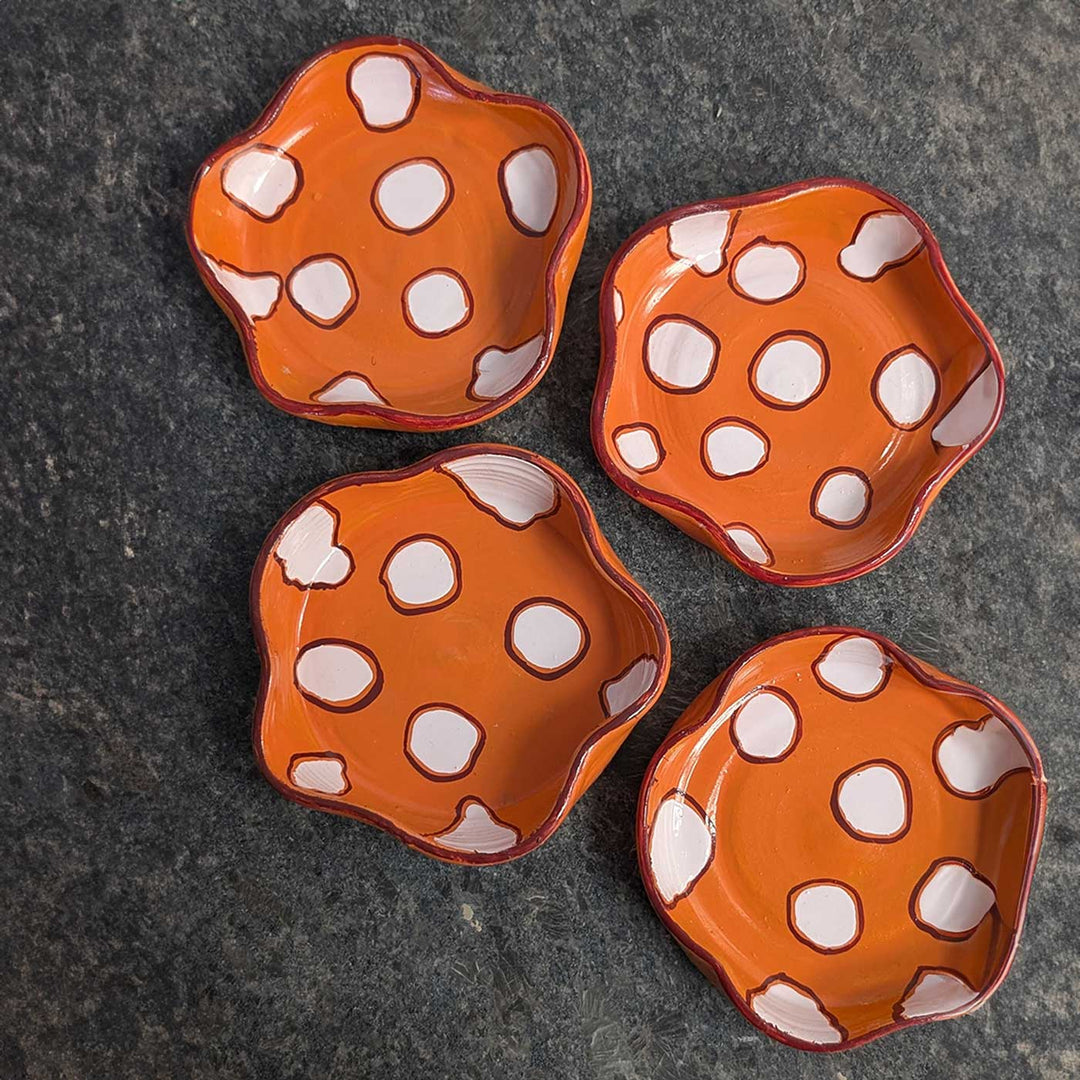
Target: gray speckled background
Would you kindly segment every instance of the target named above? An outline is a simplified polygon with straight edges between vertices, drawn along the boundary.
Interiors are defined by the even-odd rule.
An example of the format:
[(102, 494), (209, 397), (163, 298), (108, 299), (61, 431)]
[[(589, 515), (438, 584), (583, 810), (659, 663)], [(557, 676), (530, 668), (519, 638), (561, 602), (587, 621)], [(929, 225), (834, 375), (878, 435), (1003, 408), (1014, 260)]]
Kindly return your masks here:
[[(6, 0), (0, 12), (3, 39), (0, 242), (2, 675), (0, 1077), (84, 1080), (127, 1077), (636, 1078), (1074, 1077), (1080, 1074), (1080, 834), (1077, 700), (1080, 687), (1080, 360), (1080, 136), (1080, 9), (1074, 0), (917, 0), (730, 0), (716, 3), (280, 2)], [(580, 480), (615, 548), (669, 617), (676, 661), (667, 694), (548, 845), (515, 864), (480, 872), (430, 862), (372, 828), (295, 807), (257, 776), (247, 735), (258, 670), (246, 610), (247, 576), (263, 536), (291, 501), (332, 475), (408, 463), (442, 446), (477, 439), (515, 442), (548, 454)], [(783, 1048), (757, 1032), (694, 970), (652, 913), (637, 879), (630, 826), (642, 767), (685, 703), (744, 648), (779, 631), (833, 620), (870, 627), (1006, 700), (1034, 733), (1050, 779), (1050, 820), (1014, 973), (975, 1017), (898, 1034), (860, 1050), (826, 1058)], [(601, 473), (589, 445), (586, 420), (597, 363), (596, 297), (604, 266), (622, 238), (661, 209), (821, 174), (852, 174), (896, 191), (932, 223), (961, 289), (997, 338), (1009, 372), (1007, 413), (997, 435), (948, 487), (903, 555), (864, 579), (815, 592), (758, 585), (623, 495)], [(493, 422), (446, 437), (329, 429), (273, 410), (249, 382), (235, 333), (196, 277), (182, 237), (188, 185), (202, 156), (253, 119), (294, 66), (329, 43), (366, 32), (407, 34), (490, 86), (536, 95), (562, 110), (582, 137), (596, 174), (594, 216), (553, 368), (533, 394)]]

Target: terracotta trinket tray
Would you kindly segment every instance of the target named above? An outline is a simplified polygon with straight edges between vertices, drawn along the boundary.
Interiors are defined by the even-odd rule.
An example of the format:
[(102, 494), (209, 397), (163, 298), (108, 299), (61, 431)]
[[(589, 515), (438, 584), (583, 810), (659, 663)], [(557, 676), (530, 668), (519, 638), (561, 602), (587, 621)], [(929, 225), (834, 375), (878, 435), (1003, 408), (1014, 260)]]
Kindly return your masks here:
[(607, 270), (601, 297), (603, 352), (593, 411), (593, 442), (603, 466), (617, 484), (758, 579), (785, 585), (818, 585), (859, 576), (894, 556), (908, 540), (943, 485), (987, 440), (1002, 412), (1004, 368), (991, 337), (957, 291), (928, 226), (912, 211), (887, 193), (854, 180), (825, 179), (683, 207), (649, 222), (623, 245)]
[(668, 735), (646, 772), (638, 810), (639, 858), (647, 892), (661, 919), (702, 972), (725, 989), (748, 1020), (779, 1041), (810, 1050), (845, 1049), (906, 1026), (964, 1014), (981, 1005), (1007, 974), (1017, 945), (1043, 829), (1046, 784), (1037, 750), (1020, 722), (992, 696), (935, 670), (877, 634), (837, 627), (791, 632), (750, 650), (698, 697)]
[(548, 838), (663, 690), (671, 660), (663, 616), (613, 554), (579, 488), (563, 471), (536, 454), (506, 446), (474, 445), (446, 450), (400, 471), (351, 475), (325, 484), (295, 505), (270, 533), (252, 578), (252, 611), (263, 667), (254, 727), (255, 754), (267, 778), (282, 794), (307, 806), (355, 817), (383, 828), (414, 848), (447, 861), (477, 864), (503, 862), (530, 851)]
[(546, 371), (558, 338), (568, 290), (583, 244), (592, 199), (589, 169), (581, 144), (568, 124), (549, 106), (523, 96), (494, 92), (452, 70), (425, 48), (399, 38), (362, 38), (326, 49), (293, 75), (253, 126), (221, 147), (200, 167), (192, 194), (187, 238), (201, 277), (240, 333), (252, 378), (266, 398), (290, 413), (330, 423), (413, 430), (452, 430), (495, 415), (526, 394)]

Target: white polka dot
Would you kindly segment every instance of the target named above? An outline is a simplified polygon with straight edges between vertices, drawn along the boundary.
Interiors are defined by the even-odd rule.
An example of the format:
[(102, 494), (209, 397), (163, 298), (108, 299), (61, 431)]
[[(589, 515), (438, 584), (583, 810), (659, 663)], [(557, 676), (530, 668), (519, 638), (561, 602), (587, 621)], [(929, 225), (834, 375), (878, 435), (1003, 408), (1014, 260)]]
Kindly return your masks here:
[(452, 475), (475, 503), (510, 526), (521, 528), (554, 510), (558, 498), (556, 486), (550, 475), (538, 466), (515, 456), (495, 453), (471, 454), (445, 463), (441, 468)]
[(321, 642), (312, 644), (301, 650), (295, 664), (296, 682), (305, 695), (331, 707), (348, 708), (358, 707), (372, 698), (379, 676), (373, 657), (359, 646), (342, 642)]
[(1032, 770), (1031, 761), (1015, 733), (996, 716), (990, 715), (973, 724), (963, 722), (953, 725), (935, 747), (935, 761), (942, 778), (948, 788), (961, 795), (974, 796), (988, 794), (1003, 776), (1016, 770)]
[(703, 453), (706, 465), (713, 475), (724, 479), (746, 475), (755, 471), (763, 465), (768, 458), (769, 444), (764, 434), (741, 421), (725, 420), (715, 424), (706, 431), (703, 442)]
[(223, 167), (221, 175), (223, 189), (230, 198), (257, 217), (267, 221), (276, 218), (295, 196), (300, 184), (300, 172), (293, 158), (282, 150), (274, 147), (258, 145), (240, 151), (228, 159)]
[(760, 240), (749, 245), (736, 255), (732, 268), (732, 281), (737, 291), (747, 298), (764, 302), (775, 302), (795, 292), (801, 284), (805, 268), (801, 255), (791, 245)]
[(907, 829), (911, 812), (904, 784), (895, 768), (881, 763), (868, 763), (846, 774), (838, 780), (835, 792), (835, 805), (844, 825), (858, 838), (872, 840), (890, 840), (899, 838)]
[(710, 863), (714, 848), (713, 832), (698, 807), (678, 791), (666, 797), (661, 803), (654, 818), (649, 843), (649, 865), (656, 889), (664, 903), (671, 904), (687, 894)]
[(557, 674), (567, 669), (583, 655), (587, 643), (582, 623), (562, 606), (538, 600), (519, 607), (510, 618), (508, 638), (514, 656), (525, 666), (536, 673)]
[(894, 211), (884, 211), (867, 216), (859, 224), (853, 241), (840, 252), (839, 260), (842, 269), (850, 275), (865, 280), (876, 278), (887, 267), (904, 259), (922, 244), (921, 238), (916, 228), (905, 215)]
[(411, 326), (422, 334), (435, 336), (452, 331), (467, 322), (471, 315), (471, 300), (462, 280), (455, 272), (443, 270), (432, 270), (416, 278), (407, 286), (404, 297), (406, 315)]
[(350, 554), (344, 547), (336, 545), (337, 518), (325, 505), (314, 503), (306, 508), (283, 529), (275, 549), (275, 555), (281, 565), (286, 582), (302, 587), (332, 587), (342, 584), (352, 572), (353, 564)]
[(268, 317), (273, 311), (280, 298), (282, 287), (281, 279), (275, 273), (253, 274), (244, 272), (206, 257), (207, 264), (218, 283), (236, 302), (247, 317), (253, 321)]
[(920, 924), (948, 936), (966, 936), (974, 930), (994, 905), (996, 898), (993, 888), (986, 882), (973, 874), (962, 862), (942, 859), (917, 888), (914, 900), (915, 915)]
[(374, 202), (380, 216), (390, 227), (407, 232), (416, 232), (431, 223), (446, 206), (450, 198), (450, 187), (444, 170), (435, 161), (424, 159), (404, 162), (384, 172), (377, 182), (374, 191)]
[(764, 988), (750, 994), (750, 1008), (765, 1024), (799, 1041), (817, 1045), (828, 1045), (843, 1042), (845, 1035), (825, 1012), (815, 998), (806, 991), (780, 978), (775, 978)]
[(504, 851), (515, 846), (521, 840), (518, 830), (498, 820), (489, 808), (476, 798), (465, 803), (458, 818), (450, 829), (434, 837), (438, 844), (449, 849), (478, 854), (492, 854)]
[(325, 326), (333, 326), (350, 312), (358, 297), (353, 278), (345, 263), (336, 256), (319, 256), (307, 260), (296, 267), (287, 279), (287, 289), (294, 304), (315, 322)]
[(326, 404), (374, 404), (387, 405), (386, 400), (375, 389), (370, 380), (365, 376), (355, 373), (346, 373), (336, 378), (320, 390), (311, 395), (315, 401)]
[(310, 755), (294, 758), (290, 766), (289, 778), (292, 784), (301, 789), (322, 794), (337, 795), (344, 794), (350, 787), (344, 764), (337, 755)]
[(771, 553), (758, 534), (746, 526), (738, 525), (730, 525), (725, 527), (725, 531), (730, 541), (744, 557), (750, 561), (760, 565), (767, 565), (771, 563), (773, 558)]
[(814, 665), (814, 671), (818, 678), (828, 689), (846, 696), (858, 698), (869, 697), (881, 689), (888, 675), (890, 662), (878, 644), (871, 639), (857, 636), (848, 636), (836, 640), (825, 649)]
[(534, 368), (543, 350), (545, 335), (539, 334), (506, 351), (494, 346), (485, 350), (478, 356), (475, 367), (475, 374), (470, 390), (473, 397), (488, 400), (497, 398), (519, 386)]
[(992, 363), (988, 363), (979, 376), (975, 379), (933, 429), (932, 438), (939, 446), (950, 447), (967, 446), (982, 436), (992, 421), (1001, 392), (1001, 386), (997, 371)]
[(636, 471), (650, 471), (660, 464), (662, 457), (662, 447), (654, 429), (647, 426), (629, 426), (617, 430), (614, 435), (614, 441), (618, 454), (625, 464)]
[(678, 392), (694, 390), (705, 384), (712, 375), (718, 355), (718, 343), (714, 337), (697, 324), (682, 318), (672, 317), (659, 319), (650, 327), (646, 342), (646, 365), (649, 372), (664, 388)]
[(842, 885), (826, 881), (807, 883), (792, 894), (789, 911), (792, 925), (798, 935), (812, 946), (824, 951), (839, 951), (850, 947), (861, 934), (861, 925), (858, 907), (851, 891)]
[(555, 162), (550, 152), (542, 146), (531, 146), (516, 151), (505, 160), (500, 169), (500, 182), (509, 214), (519, 227), (532, 234), (543, 234), (549, 228), (557, 206), (559, 185)]
[(815, 516), (827, 524), (849, 528), (862, 522), (869, 510), (871, 490), (867, 480), (861, 475), (851, 470), (837, 469), (821, 478), (814, 492), (812, 505)]
[(953, 972), (925, 968), (920, 970), (912, 985), (903, 998), (898, 1011), (902, 1018), (911, 1019), (933, 1015), (955, 1014), (968, 1011), (979, 995), (975, 989)]
[(659, 669), (658, 661), (648, 656), (643, 656), (634, 662), (625, 672), (604, 684), (601, 695), (605, 713), (609, 717), (618, 715), (631, 706), (654, 687)]
[(481, 729), (473, 720), (458, 710), (445, 705), (434, 705), (423, 708), (411, 717), (407, 731), (407, 745), (410, 756), (423, 771), (439, 777), (454, 777), (466, 772), (472, 765), (483, 736)]
[(349, 73), (349, 91), (366, 125), (376, 129), (388, 129), (400, 125), (410, 117), (416, 106), (419, 92), (419, 79), (414, 69), (403, 59), (391, 55), (374, 54), (363, 57), (354, 63)]
[(613, 310), (616, 326), (620, 325), (624, 316), (624, 301), (621, 291), (617, 288), (613, 288)]
[(751, 369), (751, 381), (758, 394), (769, 403), (784, 408), (799, 407), (812, 399), (822, 390), (827, 370), (825, 354), (820, 343), (807, 335), (791, 332), (773, 339), (764, 346), (755, 357)]
[(718, 272), (724, 265), (724, 250), (727, 243), (731, 224), (731, 215), (729, 211), (719, 210), (696, 213), (671, 222), (668, 226), (668, 248), (673, 257), (687, 260), (702, 273), (708, 275)]
[(737, 748), (744, 756), (760, 761), (781, 759), (791, 752), (799, 736), (799, 719), (791, 701), (784, 695), (768, 688), (755, 691), (736, 711), (731, 721), (731, 734)]
[(455, 562), (448, 544), (433, 537), (422, 537), (402, 543), (393, 550), (382, 569), (381, 577), (395, 606), (407, 609), (427, 609), (444, 606), (456, 593), (460, 586)]
[(919, 351), (911, 347), (893, 355), (884, 362), (875, 377), (873, 392), (874, 398), (886, 416), (895, 426), (905, 429), (917, 427), (929, 414), (938, 394), (938, 381), (936, 369)]

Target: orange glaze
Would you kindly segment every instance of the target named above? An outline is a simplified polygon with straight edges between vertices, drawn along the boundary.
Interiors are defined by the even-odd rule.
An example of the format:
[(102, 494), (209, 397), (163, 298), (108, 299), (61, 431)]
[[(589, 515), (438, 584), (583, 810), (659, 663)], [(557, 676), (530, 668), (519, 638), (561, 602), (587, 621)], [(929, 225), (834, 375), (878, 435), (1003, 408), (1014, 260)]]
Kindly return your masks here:
[[(331, 423), (404, 429), (454, 429), (494, 415), (527, 393), (545, 371), (558, 339), (567, 293), (587, 228), (592, 189), (586, 157), (573, 131), (552, 108), (526, 97), (495, 93), (453, 71), (424, 48), (397, 38), (367, 38), (337, 45), (314, 58), (291, 78), (255, 125), (217, 150), (198, 171), (191, 200), (188, 240), (200, 274), (241, 334), (252, 377), (271, 402), (290, 412)], [(460, 286), (467, 312), (425, 324), (409, 312), (408, 285), (433, 270), (444, 271)], [(334, 260), (333, 294), (313, 302), (312, 288), (296, 293), (296, 271), (313, 260)], [(529, 347), (503, 374), (478, 380), (480, 358), (490, 349), (509, 351)], [(422, 165), (421, 193), (401, 188), (403, 166)], [(515, 215), (514, 194), (541, 200), (533, 214)], [(538, 156), (507, 170), (516, 152), (538, 148)], [(359, 381), (332, 389), (344, 375)]]
[[(813, 585), (857, 576), (896, 553), (949, 476), (987, 439), (1001, 413), (1003, 369), (993, 341), (954, 287), (931, 232), (913, 212), (882, 191), (853, 181), (828, 180), (684, 207), (655, 219), (627, 241), (608, 269), (600, 299), (604, 354), (594, 403), (593, 440), (601, 462), (617, 484), (758, 578), (786, 585)], [(721, 418), (759, 429), (768, 452), (746, 458), (747, 471), (718, 476), (706, 454), (707, 431)], [(649, 361), (653, 329), (676, 317), (698, 329), (674, 351), (692, 368), (679, 386)], [(804, 381), (788, 400), (775, 394), (761, 360), (769, 346), (795, 339), (803, 349)], [(818, 502), (818, 486), (836, 468), (851, 472), (856, 489), (868, 484), (868, 497), (841, 520), (830, 520)], [(618, 433), (646, 425), (655, 433), (662, 461), (620, 452)], [(890, 359), (910, 348), (926, 360), (905, 360), (926, 383), (905, 389), (904, 362), (882, 384), (880, 373)], [(967, 402), (969, 421), (938, 427), (981, 373), (987, 378)], [(714, 230), (687, 234), (698, 215), (714, 214)], [(896, 258), (877, 269), (873, 255), (881, 251)], [(772, 376), (783, 384), (786, 368), (778, 359)], [(757, 535), (751, 546), (733, 525)], [(740, 281), (759, 291), (751, 297)]]
[[(953, 1015), (976, 1008), (1004, 977), (1015, 950), (1040, 840), (1045, 804), (1045, 784), (1037, 751), (1020, 723), (995, 699), (908, 656), (892, 643), (863, 631), (832, 629), (798, 631), (756, 647), (701, 693), (673, 729), (646, 772), (639, 809), (639, 855), (649, 895), (664, 922), (707, 974), (723, 985), (746, 1016), (774, 1037), (810, 1049), (839, 1049), (931, 1015), (908, 1017), (903, 1013), (905, 995), (922, 968), (938, 969), (961, 978), (971, 990)], [(910, 905), (917, 886), (937, 859), (966, 861), (994, 890), (994, 904), (971, 931), (942, 936), (917, 924)], [(885, 838), (859, 837), (837, 815), (835, 793), (843, 775), (861, 764), (883, 762), (907, 781), (907, 821)], [(1001, 720), (1007, 766), (993, 790), (979, 796), (961, 795), (945, 786), (935, 751), (940, 739), (957, 723), (974, 724), (989, 716)], [(790, 922), (791, 905), (801, 886), (812, 881), (830, 881), (849, 892), (860, 912), (853, 940), (841, 932), (836, 952), (813, 947)], [(703, 816), (714, 836), (712, 854), (686, 889), (682, 877), (665, 877), (662, 865), (670, 834), (656, 835), (659, 807), (674, 793)], [(801, 717), (793, 748), (784, 733), (775, 738), (776, 757), (752, 759), (738, 751), (732, 722), (739, 708), (764, 686), (786, 695)], [(884, 657), (884, 685), (861, 699), (842, 696), (815, 676), (815, 664), (831, 644), (852, 636), (876, 643)], [(778, 977), (814, 995), (828, 1019), (820, 1029), (770, 1025), (752, 1010), (756, 992)], [(665, 900), (678, 886), (683, 896)]]
[[(566, 474), (541, 457), (504, 446), (464, 446), (395, 472), (360, 474), (333, 481), (301, 500), (270, 533), (252, 581), (253, 618), (265, 668), (253, 736), (257, 756), (271, 784), (298, 802), (371, 821), (431, 855), (458, 862), (501, 862), (532, 849), (550, 834), (658, 696), (667, 677), (669, 645), (662, 617), (612, 553), (579, 489)], [(314, 643), (347, 643), (360, 650), (374, 675), (346, 689), (341, 702), (319, 700), (325, 689), (297, 661)], [(541, 669), (534, 665), (536, 635), (514, 638), (515, 616), (533, 600), (567, 613), (558, 630), (579, 641)], [(487, 829), (481, 843), (444, 839), (468, 808)], [(500, 490), (520, 497), (537, 512), (508, 519), (489, 498)], [(434, 708), (444, 756), (437, 759), (423, 742), (424, 712)], [(451, 470), (476, 461), (497, 463), (497, 487), (475, 487), (485, 476)], [(605, 689), (638, 663), (644, 664), (619, 700), (604, 700)], [(408, 542), (424, 541), (412, 563), (395, 561)], [(421, 564), (439, 569), (432, 577), (416, 576)], [(459, 756), (448, 767), (447, 745)], [(446, 709), (464, 718), (447, 721)]]

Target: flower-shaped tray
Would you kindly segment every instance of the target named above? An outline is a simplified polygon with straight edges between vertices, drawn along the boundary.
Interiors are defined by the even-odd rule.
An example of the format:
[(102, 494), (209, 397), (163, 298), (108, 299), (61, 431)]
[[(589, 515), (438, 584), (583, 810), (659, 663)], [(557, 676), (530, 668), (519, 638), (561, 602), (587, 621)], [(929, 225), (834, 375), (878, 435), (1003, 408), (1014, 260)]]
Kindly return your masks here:
[(1003, 980), (1016, 949), (1041, 837), (1045, 808), (1045, 782), (1037, 750), (1017, 718), (990, 695), (933, 669), (876, 634), (836, 627), (792, 632), (752, 649), (701, 694), (677, 723), (646, 770), (638, 811), (639, 858), (648, 895), (664, 923), (699, 967), (725, 989), (746, 1017), (773, 1037), (808, 1050), (847, 1048), (908, 1025), (960, 1015), (978, 1007)]
[(215, 151), (199, 170), (191, 199), (188, 239), (200, 275), (239, 331), (253, 379), (267, 399), (288, 412), (331, 423), (402, 429), (451, 429), (492, 417), (528, 392), (548, 367), (561, 326), (566, 296), (584, 239), (591, 200), (590, 172), (581, 145), (568, 124), (550, 107), (527, 97), (495, 93), (453, 71), (425, 48), (397, 38), (364, 38), (331, 47), (296, 72), (253, 126)]
[(989, 438), (1003, 407), (1003, 366), (988, 332), (958, 293), (927, 224), (894, 197), (858, 181), (826, 179), (679, 208), (648, 223), (624, 244), (607, 270), (601, 297), (603, 355), (593, 409), (593, 442), (603, 466), (618, 485), (761, 580), (788, 585), (817, 585), (857, 576), (881, 564), (902, 548), (945, 481)]
[(319, 488), (294, 506), (268, 536), (252, 579), (253, 622), (264, 667), (253, 732), (257, 759), (270, 782), (291, 800), (376, 824), (429, 855), (461, 863), (498, 863), (529, 852), (550, 835), (661, 692), (669, 669), (669, 642), (662, 615), (609, 548), (581, 491), (564, 472), (536, 454), (505, 446), (475, 445), (446, 450), (403, 470), (347, 476)]

